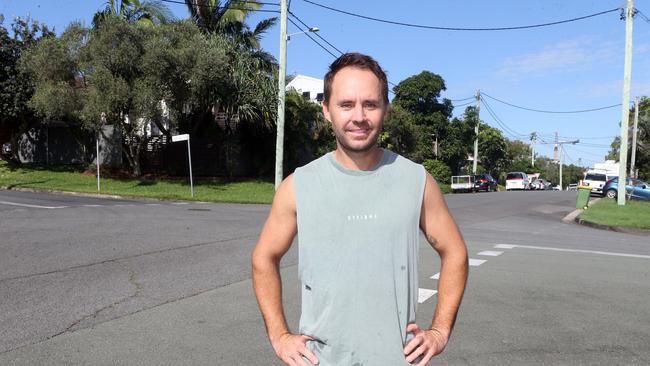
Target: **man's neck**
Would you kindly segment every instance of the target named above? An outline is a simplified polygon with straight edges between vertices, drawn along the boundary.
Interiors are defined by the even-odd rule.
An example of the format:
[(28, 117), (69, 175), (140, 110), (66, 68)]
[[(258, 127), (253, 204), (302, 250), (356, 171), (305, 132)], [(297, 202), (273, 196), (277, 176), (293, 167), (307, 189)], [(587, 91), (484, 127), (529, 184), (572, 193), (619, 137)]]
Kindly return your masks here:
[(334, 152), (334, 156), (337, 162), (347, 169), (356, 170), (361, 170), (366, 171), (375, 168), (381, 159), (383, 154), (383, 149), (376, 146), (367, 151), (361, 152), (355, 152), (346, 150), (338, 146)]

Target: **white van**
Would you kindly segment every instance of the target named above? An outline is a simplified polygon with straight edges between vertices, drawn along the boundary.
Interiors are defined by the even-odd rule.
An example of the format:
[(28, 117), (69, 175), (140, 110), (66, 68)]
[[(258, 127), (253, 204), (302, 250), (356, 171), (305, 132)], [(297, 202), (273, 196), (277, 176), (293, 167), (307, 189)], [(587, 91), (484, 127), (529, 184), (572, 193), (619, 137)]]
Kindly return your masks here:
[(530, 189), (530, 179), (526, 173), (522, 172), (508, 172), (506, 179), (506, 191), (513, 190), (526, 190)]
[(595, 171), (591, 170), (591, 171), (586, 172), (584, 178), (581, 183), (582, 186), (587, 186), (591, 187), (591, 192), (597, 194), (603, 194), (602, 189), (606, 182), (611, 179), (618, 175), (609, 174), (606, 172)]

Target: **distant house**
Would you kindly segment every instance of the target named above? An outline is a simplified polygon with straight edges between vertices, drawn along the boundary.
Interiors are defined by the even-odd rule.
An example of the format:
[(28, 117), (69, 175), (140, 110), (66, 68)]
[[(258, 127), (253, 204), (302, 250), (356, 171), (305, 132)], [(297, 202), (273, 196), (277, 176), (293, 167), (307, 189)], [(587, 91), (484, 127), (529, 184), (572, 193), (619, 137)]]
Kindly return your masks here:
[(303, 75), (296, 75), (286, 86), (286, 90), (294, 89), (297, 92), (303, 96), (303, 98), (310, 100), (319, 104), (321, 104), (323, 100), (324, 82), (322, 79), (315, 78)]

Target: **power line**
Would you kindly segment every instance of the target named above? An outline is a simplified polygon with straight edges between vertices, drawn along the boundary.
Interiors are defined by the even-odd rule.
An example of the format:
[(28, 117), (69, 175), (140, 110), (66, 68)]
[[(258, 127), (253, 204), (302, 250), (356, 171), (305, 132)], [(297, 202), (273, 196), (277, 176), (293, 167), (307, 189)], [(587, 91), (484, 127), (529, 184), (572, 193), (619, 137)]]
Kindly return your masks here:
[(578, 21), (585, 19), (602, 15), (613, 12), (619, 11), (621, 7), (580, 17), (564, 20), (541, 24), (520, 26), (508, 27), (484, 28), (473, 28), (451, 27), (446, 27), (414, 24), (383, 19), (358, 14), (324, 5), (308, 0), (303, 0), (303, 1), (316, 6), (332, 11), (363, 19), (384, 23), (402, 26), (437, 30), (460, 31), (494, 31), (517, 30), (543, 27)]
[[(344, 52), (339, 49), (331, 43), (328, 41), (318, 33), (316, 31), (315, 35), (326, 43), (335, 50), (341, 54), (344, 54)], [(308, 28), (310, 28), (311, 27), (304, 22), (301, 19), (291, 12), (287, 12), (293, 17), (304, 26)]]
[[(252, 12), (263, 12), (278, 13), (281, 11), (277, 10), (256, 9), (252, 8), (243, 8), (230, 6), (226, 7), (215, 7), (198, 3), (192, 3), (193, 6), (210, 8), (211, 9), (225, 9), (240, 10)], [(264, 2), (264, 3), (249, 1), (230, 1), (233, 3), (251, 4), (268, 5), (278, 6), (280, 4), (274, 3), (268, 3)], [(186, 1), (174, 0), (160, 0), (161, 2), (170, 3), (176, 4), (187, 5)]]
[(476, 99), (476, 97), (474, 96), (470, 96), (470, 97), (459, 99), (448, 99), (453, 102), (458, 102), (465, 101), (471, 99)]
[[(331, 55), (335, 58), (340, 57), (335, 55), (321, 44), (314, 39), (307, 31), (303, 29), (299, 26), (290, 18), (288, 18), (290, 22), (300, 30), (305, 32), (305, 34), (322, 48), (324, 49)], [(342, 55), (345, 53), (317, 33), (313, 33), (318, 37), (326, 43), (331, 47)], [(297, 16), (293, 13), (289, 11), (289, 14), (309, 30), (310, 26), (304, 22)], [(392, 87), (396, 87), (398, 85), (387, 79), (387, 83), (391, 85)], [(395, 94), (393, 90), (389, 89), (389, 93)]]
[(650, 18), (649, 18), (643, 13), (638, 9), (636, 7), (634, 10), (636, 11), (635, 15), (639, 15), (645, 21), (650, 24)]
[(544, 113), (562, 114), (581, 113), (597, 111), (621, 106), (621, 103), (613, 105), (601, 107), (591, 109), (568, 111), (555, 111), (535, 109), (516, 105), (491, 96), (488, 94), (482, 92), (481, 94), (486, 96), (489, 98), (504, 104), (517, 108), (529, 111)]
[(529, 135), (519, 133), (506, 125), (501, 119), (496, 116), (496, 114), (489, 104), (485, 99), (481, 98), (485, 106), (488, 111), (499, 125), (506, 130), (508, 130), (512, 133), (510, 133), (514, 138), (518, 138), (522, 136), (527, 136)]
[(474, 101), (469, 101), (471, 102), (467, 102), (462, 104), (457, 105), (453, 105), (454, 108), (466, 106), (474, 103)]
[(311, 36), (308, 32), (304, 30), (290, 18), (287, 18), (295, 27), (302, 31), (305, 31), (305, 35), (306, 35), (315, 43), (332, 56), (332, 57), (337, 58), (338, 56), (333, 53), (328, 49)]

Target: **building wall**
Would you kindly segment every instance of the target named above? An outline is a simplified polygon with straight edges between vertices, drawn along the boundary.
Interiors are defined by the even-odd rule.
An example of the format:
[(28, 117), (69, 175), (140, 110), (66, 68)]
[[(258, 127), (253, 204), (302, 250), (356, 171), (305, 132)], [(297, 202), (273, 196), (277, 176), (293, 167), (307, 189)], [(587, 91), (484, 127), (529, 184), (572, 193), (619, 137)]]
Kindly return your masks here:
[(322, 102), (322, 98), (324, 87), (324, 80), (302, 75), (298, 75), (286, 85), (286, 90), (294, 89), (300, 94), (307, 97), (307, 92), (310, 100), (318, 103)]

